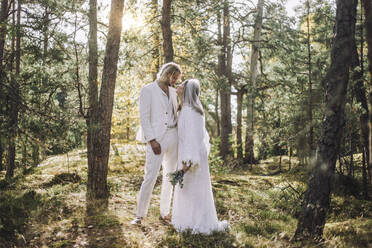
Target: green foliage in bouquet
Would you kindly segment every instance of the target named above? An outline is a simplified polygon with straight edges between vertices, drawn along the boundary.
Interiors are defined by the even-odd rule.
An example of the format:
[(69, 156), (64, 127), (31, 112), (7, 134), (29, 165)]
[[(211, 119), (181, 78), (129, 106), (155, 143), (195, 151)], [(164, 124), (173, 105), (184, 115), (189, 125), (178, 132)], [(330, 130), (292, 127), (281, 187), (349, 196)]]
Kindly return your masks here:
[(168, 173), (167, 176), (171, 180), (169, 180), (173, 186), (176, 186), (178, 182), (181, 188), (183, 188), (183, 182), (184, 172), (181, 168), (180, 170), (176, 170), (176, 171), (172, 173)]

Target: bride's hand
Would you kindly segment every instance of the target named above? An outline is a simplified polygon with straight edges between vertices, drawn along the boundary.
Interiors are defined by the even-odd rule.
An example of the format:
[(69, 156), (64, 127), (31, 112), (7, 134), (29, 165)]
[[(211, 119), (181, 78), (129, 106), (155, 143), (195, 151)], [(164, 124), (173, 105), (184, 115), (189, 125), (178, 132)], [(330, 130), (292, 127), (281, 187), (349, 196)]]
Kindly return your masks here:
[(183, 170), (185, 174), (189, 169), (190, 167), (186, 165), (188, 164), (184, 161), (182, 161), (183, 166)]

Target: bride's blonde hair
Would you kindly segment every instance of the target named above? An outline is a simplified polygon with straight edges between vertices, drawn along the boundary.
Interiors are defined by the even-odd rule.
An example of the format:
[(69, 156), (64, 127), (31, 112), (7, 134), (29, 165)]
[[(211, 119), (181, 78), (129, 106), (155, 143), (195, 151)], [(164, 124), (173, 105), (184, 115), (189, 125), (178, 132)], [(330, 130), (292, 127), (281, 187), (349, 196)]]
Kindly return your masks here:
[(184, 85), (183, 100), (183, 105), (192, 107), (195, 111), (202, 115), (204, 115), (204, 113), (202, 105), (199, 98), (200, 92), (200, 83), (198, 79), (189, 79), (184, 82), (185, 86)]
[(165, 81), (169, 81), (172, 76), (176, 73), (182, 73), (181, 69), (179, 65), (173, 62), (169, 62), (169, 63), (164, 64), (159, 71), (157, 75), (157, 80), (160, 81), (164, 82)]

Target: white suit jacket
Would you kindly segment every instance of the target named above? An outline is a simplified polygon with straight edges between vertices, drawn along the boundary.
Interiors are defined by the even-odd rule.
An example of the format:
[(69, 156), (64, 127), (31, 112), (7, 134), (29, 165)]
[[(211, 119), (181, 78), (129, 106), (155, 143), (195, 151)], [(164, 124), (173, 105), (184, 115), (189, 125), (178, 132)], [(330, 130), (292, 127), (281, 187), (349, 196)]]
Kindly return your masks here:
[[(161, 89), (158, 85), (156, 80), (155, 82), (148, 84), (142, 88), (140, 95), (140, 128), (137, 134), (137, 140), (146, 143), (155, 138), (158, 141), (163, 137), (167, 129), (168, 124), (167, 121), (168, 121), (167, 104), (161, 99), (164, 97)], [(173, 104), (175, 118), (177, 119), (177, 106), (178, 108), (176, 89), (169, 87), (169, 96)]]

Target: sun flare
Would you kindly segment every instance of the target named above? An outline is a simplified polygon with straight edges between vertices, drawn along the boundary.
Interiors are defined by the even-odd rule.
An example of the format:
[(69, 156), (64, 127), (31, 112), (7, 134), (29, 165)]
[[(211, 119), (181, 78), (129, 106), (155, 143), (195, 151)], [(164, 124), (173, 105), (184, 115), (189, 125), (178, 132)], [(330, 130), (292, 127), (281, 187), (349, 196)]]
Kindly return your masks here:
[(123, 31), (127, 31), (133, 29), (139, 28), (144, 26), (145, 22), (145, 18), (142, 14), (137, 12), (133, 12), (133, 10), (125, 10), (122, 20), (123, 27)]

